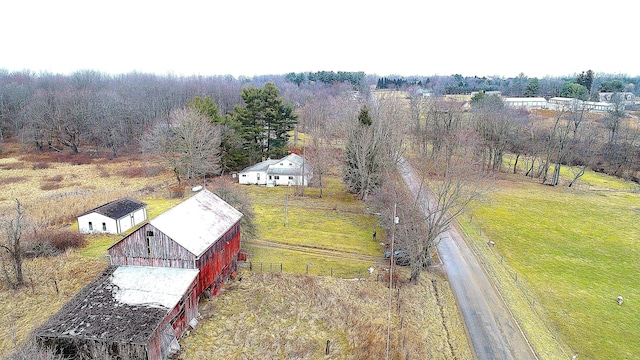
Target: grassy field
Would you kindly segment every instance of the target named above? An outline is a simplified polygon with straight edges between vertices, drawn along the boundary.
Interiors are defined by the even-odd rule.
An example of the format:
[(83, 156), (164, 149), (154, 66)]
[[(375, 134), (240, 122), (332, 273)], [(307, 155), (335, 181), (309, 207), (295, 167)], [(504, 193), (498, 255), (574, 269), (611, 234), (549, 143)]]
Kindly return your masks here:
[[(329, 179), (321, 199), (318, 190), (306, 189), (305, 197), (294, 196), (294, 189), (236, 186), (251, 196), (258, 218), (258, 239), (242, 245), (251, 252), (252, 272), (245, 266), (239, 274), (245, 280), (228, 283), (220, 295), (210, 302), (201, 302), (202, 319), (198, 328), (183, 340), (183, 359), (216, 358), (220, 355), (230, 358), (325, 358), (346, 359), (379, 356), (385, 345), (388, 288), (382, 280), (385, 272), (381, 245), (370, 238), (377, 221), (360, 202), (344, 192), (339, 179)], [(25, 204), (30, 220), (36, 224), (77, 230), (75, 215), (121, 196), (131, 196), (148, 203), (149, 218), (154, 217), (181, 201), (168, 199), (167, 184), (172, 181), (170, 173), (158, 171), (155, 167), (137, 158), (66, 160), (53, 160), (50, 154), (25, 156), (6, 148), (0, 159), (0, 207), (10, 208), (13, 199), (18, 198)], [(90, 235), (86, 246), (80, 249), (70, 249), (60, 256), (25, 260), (24, 268), (28, 286), (15, 290), (0, 288), (0, 358), (24, 343), (32, 330), (44, 322), (108, 265), (106, 249), (122, 237), (111, 235)], [(473, 357), (452, 293), (445, 278), (438, 271), (426, 274), (419, 285), (404, 286), (401, 291), (394, 290), (392, 321), (392, 358), (448, 358), (469, 359)], [(323, 356), (327, 340), (331, 340), (330, 355)], [(288, 211), (286, 228), (283, 217), (285, 205)], [(384, 233), (378, 228), (378, 241), (383, 241)], [(367, 270), (375, 267), (373, 275)]]
[[(207, 303), (201, 302), (200, 310), (204, 319), (196, 329), (183, 339), (181, 359), (384, 359), (386, 352), (388, 289), (382, 282), (367, 280), (355, 281), (335, 278), (264, 272), (249, 273), (244, 271), (241, 281), (232, 282), (216, 297)], [(390, 359), (474, 359), (451, 292), (444, 277), (435, 272), (425, 274), (418, 285), (406, 285), (393, 292), (391, 327)], [(325, 353), (328, 340), (329, 352)]]
[[(489, 196), (489, 200), (473, 210), (470, 217), (461, 222), (468, 234), (472, 235), (477, 246), (486, 249), (487, 238), (495, 241), (496, 245), (490, 254), (497, 269), (506, 273), (528, 300), (528, 306), (544, 321), (549, 333), (557, 334), (570, 356), (577, 352), (582, 359), (632, 359), (640, 353), (640, 307), (636, 299), (640, 299), (640, 246), (640, 193), (636, 185), (595, 173), (586, 173), (577, 189), (570, 189), (565, 186), (551, 187), (525, 179), (521, 175), (507, 176), (497, 184), (496, 191)], [(621, 307), (615, 300), (619, 294), (626, 299)]]
[[(322, 199), (318, 189), (305, 189), (305, 196), (294, 196), (295, 188), (278, 187), (272, 188), (236, 185), (252, 197), (258, 220), (258, 239), (243, 242), (243, 247), (251, 252), (251, 270), (244, 266), (239, 276), (241, 280), (230, 283), (222, 293), (207, 303), (201, 303), (201, 312), (205, 321), (182, 341), (182, 359), (242, 359), (249, 358), (312, 359), (376, 359), (385, 357), (389, 289), (384, 281), (386, 263), (382, 259), (382, 248), (378, 242), (384, 240), (384, 232), (377, 228), (378, 241), (371, 239), (377, 222), (361, 202), (344, 192), (344, 186), (336, 177), (328, 177)], [(425, 272), (418, 285), (406, 285), (393, 292), (391, 345), (390, 358), (472, 359), (473, 355), (452, 293), (445, 276), (437, 271)], [(408, 279), (407, 269), (401, 269), (400, 279)], [(327, 339), (331, 342), (329, 354), (325, 355)], [(367, 268), (375, 269), (371, 275)]]
[[(368, 268), (376, 265), (376, 259), (382, 256), (383, 250), (379, 243), (372, 240), (372, 233), (377, 223), (375, 217), (368, 213), (363, 204), (344, 192), (344, 187), (337, 178), (328, 178), (326, 187), (320, 199), (318, 189), (305, 189), (305, 197), (294, 195), (295, 188), (279, 187), (271, 188), (252, 186), (238, 186), (251, 196), (258, 219), (259, 242), (245, 242), (243, 246), (252, 254), (250, 261), (258, 266), (262, 263), (263, 269), (283, 266), (283, 270), (287, 272), (303, 274), (308, 270), (309, 274), (338, 276), (347, 278), (368, 276)], [(384, 238), (382, 233), (379, 239)]]

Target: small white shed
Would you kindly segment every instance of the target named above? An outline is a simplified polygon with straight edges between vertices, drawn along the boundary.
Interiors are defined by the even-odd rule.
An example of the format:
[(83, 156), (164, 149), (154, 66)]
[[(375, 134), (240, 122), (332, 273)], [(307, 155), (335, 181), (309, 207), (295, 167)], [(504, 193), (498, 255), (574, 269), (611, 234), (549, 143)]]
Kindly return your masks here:
[(88, 211), (80, 215), (77, 220), (79, 232), (87, 234), (92, 233), (102, 233), (119, 234), (143, 222), (147, 219), (147, 214), (146, 210), (147, 204), (130, 198), (122, 198)]

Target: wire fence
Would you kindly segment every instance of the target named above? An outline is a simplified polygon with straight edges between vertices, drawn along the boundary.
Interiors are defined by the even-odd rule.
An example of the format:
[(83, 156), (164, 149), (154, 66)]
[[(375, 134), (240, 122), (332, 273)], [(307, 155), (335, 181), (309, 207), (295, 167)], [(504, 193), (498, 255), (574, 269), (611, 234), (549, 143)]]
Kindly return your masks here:
[(474, 248), (474, 252), (478, 255), (484, 269), (499, 285), (501, 296), (505, 297), (505, 292), (514, 286), (520, 292), (520, 297), (524, 300), (535, 315), (541, 322), (558, 346), (568, 357), (575, 352), (562, 339), (562, 334), (558, 324), (551, 319), (542, 305), (536, 298), (528, 285), (517, 271), (513, 269), (503, 255), (498, 251), (495, 243), (482, 234), (482, 230), (478, 225), (473, 223), (471, 218), (469, 225), (472, 231), (476, 231), (477, 235), (473, 234), (469, 234), (469, 229), (462, 227), (459, 228), (468, 240), (467, 243)]
[(247, 261), (242, 265), (240, 266), (252, 272), (274, 272), (300, 274), (314, 276), (325, 276), (349, 279), (370, 279), (373, 271), (369, 271), (368, 269), (356, 270), (348, 269), (348, 270), (322, 266), (317, 266), (311, 263), (301, 264), (293, 264), (271, 263)]

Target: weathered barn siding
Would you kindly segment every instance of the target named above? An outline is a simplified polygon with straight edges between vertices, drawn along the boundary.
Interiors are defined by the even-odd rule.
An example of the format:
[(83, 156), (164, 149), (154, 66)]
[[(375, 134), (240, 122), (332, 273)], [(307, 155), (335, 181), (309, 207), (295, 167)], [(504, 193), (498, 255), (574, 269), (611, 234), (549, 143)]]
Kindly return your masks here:
[(242, 214), (221, 199), (204, 189), (203, 191), (159, 216), (155, 219), (139, 228), (108, 249), (112, 265), (125, 265), (170, 267), (200, 270), (196, 296), (199, 296), (209, 288), (214, 296), (221, 286), (237, 268), (237, 261), (240, 248), (240, 221)]
[[(237, 223), (198, 258), (150, 224), (144, 225), (112, 246), (108, 251), (111, 261), (111, 265), (153, 266), (192, 269), (196, 268), (200, 270), (198, 287), (196, 286), (198, 296), (210, 287), (214, 296), (222, 284), (237, 268), (237, 259), (240, 248), (240, 224)], [(153, 233), (153, 237), (150, 237), (150, 247), (147, 246), (147, 235)]]
[(107, 250), (111, 259), (111, 265), (126, 265), (170, 267), (191, 269), (196, 268), (196, 257), (190, 252), (154, 227), (152, 224), (145, 224)]
[(237, 259), (240, 248), (240, 225), (237, 223), (215, 243), (196, 261), (196, 265), (200, 272), (199, 294), (203, 292), (207, 289), (211, 287), (212, 295), (216, 295), (223, 282), (227, 280), (231, 273), (236, 271), (237, 267)]

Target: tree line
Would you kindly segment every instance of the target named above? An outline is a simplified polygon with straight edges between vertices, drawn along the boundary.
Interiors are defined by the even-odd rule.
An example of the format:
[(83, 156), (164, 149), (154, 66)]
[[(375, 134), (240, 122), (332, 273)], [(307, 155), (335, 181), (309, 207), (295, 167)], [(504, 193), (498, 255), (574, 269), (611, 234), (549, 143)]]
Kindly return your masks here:
[[(111, 76), (91, 71), (83, 71), (67, 76), (47, 74), (37, 76), (26, 72), (12, 73), (0, 73), (0, 144), (11, 136), (38, 151), (66, 151), (74, 154), (88, 152), (95, 156), (118, 157), (121, 152), (135, 152), (143, 145), (144, 150), (159, 152), (158, 146), (151, 148), (147, 144), (162, 144), (165, 152), (177, 144), (171, 140), (189, 138), (183, 132), (188, 129), (187, 120), (197, 123), (187, 110), (195, 111), (209, 123), (218, 127), (216, 138), (224, 149), (219, 160), (215, 162), (220, 171), (236, 170), (258, 161), (263, 157), (277, 157), (285, 154), (289, 134), (296, 122), (293, 106), (284, 100), (277, 86), (273, 82), (239, 80), (229, 77), (183, 78), (135, 73), (117, 76)], [(190, 177), (212, 169), (183, 169), (183, 176)], [(174, 171), (180, 171), (183, 161), (174, 161)], [(203, 130), (200, 135), (214, 133)]]
[(410, 87), (417, 85), (425, 89), (429, 89), (436, 95), (459, 94), (469, 94), (475, 92), (500, 91), (504, 96), (521, 97), (574, 97), (586, 100), (598, 101), (598, 92), (621, 92), (628, 91), (640, 96), (640, 78), (617, 74), (597, 74), (591, 70), (577, 72), (575, 76), (557, 77), (547, 77), (541, 78), (525, 76), (524, 72), (513, 78), (492, 77), (464, 76), (460, 74), (455, 74), (448, 76), (436, 76), (422, 77), (418, 76), (404, 77), (378, 77), (376, 87), (380, 89), (390, 89), (405, 90)]

